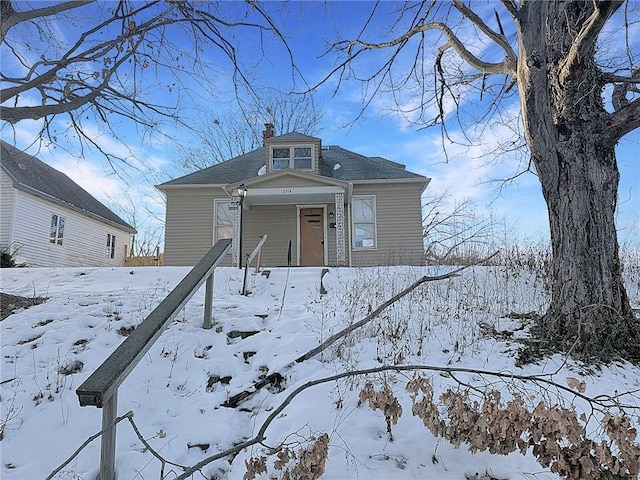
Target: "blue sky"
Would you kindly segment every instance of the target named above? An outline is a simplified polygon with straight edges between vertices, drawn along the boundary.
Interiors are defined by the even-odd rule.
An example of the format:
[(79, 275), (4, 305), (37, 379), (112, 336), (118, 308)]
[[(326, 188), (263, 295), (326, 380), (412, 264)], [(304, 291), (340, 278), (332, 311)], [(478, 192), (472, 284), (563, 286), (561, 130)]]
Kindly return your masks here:
[[(517, 173), (520, 159), (507, 156), (495, 160), (494, 150), (498, 142), (511, 134), (510, 129), (498, 124), (492, 125), (480, 135), (481, 141), (469, 147), (445, 143), (447, 156), (444, 152), (440, 128), (419, 129), (388, 110), (393, 103), (389, 95), (382, 94), (361, 114), (363, 89), (356, 81), (345, 81), (337, 92), (334, 78), (316, 90), (315, 101), (325, 115), (319, 135), (325, 144), (338, 145), (365, 155), (382, 156), (407, 165), (407, 169), (433, 178), (428, 191), (435, 194), (448, 190), (455, 200), (472, 199), (482, 213), (504, 220), (504, 225), (515, 228), (511, 239), (538, 241), (548, 239), (546, 210), (537, 178), (532, 174), (526, 174), (507, 184), (491, 180), (509, 177)], [(61, 140), (56, 147), (39, 150), (38, 157), (64, 172), (106, 204), (122, 203), (128, 211), (135, 204), (139, 217), (151, 226), (159, 226), (158, 220), (146, 215), (148, 209), (157, 217), (163, 217), (162, 196), (152, 185), (184, 173), (179, 167), (180, 146), (193, 142), (193, 134), (178, 124), (165, 122), (160, 125), (159, 132), (152, 135), (124, 123), (114, 125), (118, 135), (126, 141), (127, 147), (118, 142), (99, 123), (86, 122), (96, 139), (112, 151), (129, 158), (133, 168), (117, 165), (115, 169), (97, 152), (89, 150), (80, 156), (76, 145)], [(335, 64), (335, 56), (324, 54), (339, 32), (346, 37), (352, 37), (360, 30), (373, 4), (369, 2), (290, 2), (283, 11), (280, 3), (266, 4), (287, 39), (298, 67), (309, 85), (316, 84)], [(204, 51), (201, 55), (211, 63), (206, 82), (197, 79), (174, 88), (157, 88), (152, 96), (155, 101), (175, 105), (188, 124), (216, 112), (234, 112), (233, 90), (228, 65), (215, 51)], [(260, 88), (304, 90), (306, 84), (297, 78), (294, 85), (288, 57), (280, 44), (264, 36), (247, 35), (236, 38), (240, 60)], [(638, 237), (640, 226), (640, 132), (636, 130), (622, 139), (616, 151), (621, 174), (618, 222), (621, 242)], [(40, 123), (27, 121), (16, 125), (15, 138), (18, 147), (25, 148), (33, 141)], [(358, 61), (358, 67), (365, 71), (375, 64), (375, 54)], [(2, 137), (10, 142), (14, 139), (13, 132), (3, 124)], [(68, 25), (57, 25), (60, 36), (70, 37)], [(490, 55), (494, 53), (483, 45), (475, 45), (476, 51)], [(372, 29), (384, 36), (384, 19)], [(511, 113), (517, 113), (517, 102), (505, 106)], [(483, 2), (479, 5), (493, 15), (491, 4)], [(233, 3), (223, 3), (221, 9), (237, 9)], [(462, 132), (452, 129), (453, 138), (461, 138)], [(62, 118), (58, 124), (61, 131), (66, 127)], [(402, 101), (411, 101), (411, 96), (405, 96)]]

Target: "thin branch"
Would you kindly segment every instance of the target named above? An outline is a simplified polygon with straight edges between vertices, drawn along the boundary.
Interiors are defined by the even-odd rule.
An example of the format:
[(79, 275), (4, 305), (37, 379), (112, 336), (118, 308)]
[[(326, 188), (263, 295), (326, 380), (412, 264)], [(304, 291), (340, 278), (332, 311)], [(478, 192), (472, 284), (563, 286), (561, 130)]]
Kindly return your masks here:
[(81, 7), (87, 4), (95, 2), (95, 0), (75, 0), (52, 5), (37, 9), (34, 9), (22, 12), (18, 12), (13, 9), (10, 2), (2, 0), (2, 18), (0, 18), (0, 44), (4, 41), (5, 36), (9, 29), (19, 23), (37, 18), (55, 15), (64, 11)]
[[(424, 276), (385, 302), (368, 315), (363, 319), (347, 327), (330, 337), (318, 346), (310, 350), (303, 355), (295, 359), (295, 363), (300, 363), (310, 359), (328, 348), (339, 340), (355, 330), (365, 325), (381, 314), (385, 309), (405, 296), (422, 284), (426, 282), (436, 281), (456, 277), (461, 272), (476, 264), (471, 264), (466, 266), (460, 267), (446, 274), (437, 276)], [(261, 389), (277, 380), (282, 378), (282, 374), (275, 372), (254, 383), (251, 390), (245, 390), (231, 397), (222, 404), (226, 407), (235, 408), (239, 403), (257, 392)], [(495, 253), (477, 263), (486, 262), (495, 256), (500, 252)]]
[[(591, 405), (597, 405), (603, 408), (619, 407), (633, 409), (640, 409), (640, 407), (631, 404), (627, 405), (621, 405), (611, 397), (605, 399), (590, 397), (574, 389), (538, 375), (518, 375), (507, 372), (489, 371), (478, 369), (459, 367), (445, 367), (430, 365), (418, 365), (394, 366), (386, 365), (367, 369), (349, 371), (318, 379), (309, 381), (296, 388), (284, 399), (280, 405), (271, 412), (253, 438), (231, 448), (202, 460), (179, 475), (175, 480), (184, 480), (196, 473), (203, 467), (212, 462), (238, 453), (245, 448), (263, 442), (266, 438), (266, 431), (273, 422), (293, 400), (297, 396), (302, 392), (312, 387), (346, 378), (369, 375), (392, 371), (398, 372), (419, 371), (426, 370), (445, 374), (466, 373), (512, 380), (519, 380), (524, 383), (529, 382), (543, 385), (547, 387), (554, 387), (586, 401)], [(612, 403), (605, 403), (607, 399)]]
[(121, 416), (117, 417), (113, 424), (108, 426), (104, 429), (97, 433), (91, 436), (64, 462), (51, 473), (45, 480), (50, 480), (54, 478), (57, 473), (58, 473), (76, 457), (89, 443), (103, 435), (106, 431), (110, 429), (126, 418), (129, 418), (133, 416), (133, 411), (129, 411)]
[(504, 34), (495, 32), (487, 26), (485, 22), (474, 12), (459, 0), (454, 0), (454, 6), (467, 18), (492, 40), (500, 46), (506, 55), (505, 63), (508, 63), (513, 76), (515, 76), (515, 72), (517, 67), (517, 57), (516, 55)]

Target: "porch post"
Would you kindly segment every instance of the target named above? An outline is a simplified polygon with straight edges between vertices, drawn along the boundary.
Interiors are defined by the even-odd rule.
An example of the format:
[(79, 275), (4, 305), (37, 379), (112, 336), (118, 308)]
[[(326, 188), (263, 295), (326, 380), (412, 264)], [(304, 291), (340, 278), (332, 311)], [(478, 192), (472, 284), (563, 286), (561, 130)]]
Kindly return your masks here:
[(340, 265), (345, 263), (345, 249), (344, 226), (344, 193), (335, 193), (336, 226), (335, 230), (336, 234), (336, 259), (338, 264)]
[(232, 246), (232, 265), (239, 265), (239, 246), (240, 224), (240, 216), (241, 214), (240, 209), (239, 202), (233, 203), (229, 207), (234, 209), (233, 214), (233, 223)]

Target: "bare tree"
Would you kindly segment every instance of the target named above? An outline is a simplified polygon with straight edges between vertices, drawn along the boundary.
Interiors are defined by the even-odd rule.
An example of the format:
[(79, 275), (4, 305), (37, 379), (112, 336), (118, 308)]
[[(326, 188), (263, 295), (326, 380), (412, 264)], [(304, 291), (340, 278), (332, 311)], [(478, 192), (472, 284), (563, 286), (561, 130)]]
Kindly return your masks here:
[(251, 97), (248, 102), (239, 102), (239, 107), (232, 112), (220, 115), (212, 114), (192, 127), (198, 140), (197, 146), (188, 146), (183, 150), (183, 167), (189, 170), (200, 169), (249, 152), (263, 145), (262, 131), (266, 123), (273, 124), (278, 135), (295, 131), (308, 135), (315, 135), (319, 132), (322, 113), (314, 103), (312, 95), (290, 94), (274, 91), (273, 92)]
[[(377, 4), (357, 37), (340, 41), (331, 48), (341, 57), (338, 65), (326, 78), (337, 76), (340, 84), (353, 77), (365, 83), (365, 104), (384, 91), (393, 95), (400, 110), (420, 125), (448, 124), (451, 117), (476, 124), (499, 116), (508, 106), (509, 96), (517, 95), (531, 161), (540, 181), (549, 213), (553, 261), (552, 299), (548, 310), (536, 327), (543, 348), (569, 350), (581, 358), (607, 360), (618, 355), (640, 359), (640, 322), (635, 318), (623, 284), (614, 218), (619, 176), (614, 147), (622, 137), (640, 126), (640, 77), (638, 40), (623, 32), (637, 26), (640, 15), (637, 4), (620, 0), (531, 1), (503, 0), (490, 4), (491, 12), (485, 4), (454, 0), (450, 2), (428, 1), (404, 4), (396, 10), (393, 24), (382, 42), (375, 18), (384, 4)], [(375, 50), (379, 65), (355, 61)], [(610, 40), (616, 31), (622, 34)], [(464, 111), (473, 111), (471, 118)]]
[[(43, 120), (41, 136), (55, 142), (61, 131), (55, 129), (54, 120), (61, 119), (68, 121), (70, 135), (81, 145), (93, 145), (110, 159), (127, 160), (103, 151), (85, 123), (97, 120), (117, 138), (119, 125), (124, 122), (145, 133), (152, 131), (164, 120), (185, 123), (180, 116), (180, 107), (185, 97), (198, 95), (191, 85), (197, 84), (198, 88), (209, 89), (211, 84), (211, 58), (215, 58), (232, 75), (234, 88), (252, 92), (253, 86), (247, 75), (251, 67), (242, 64), (237, 53), (236, 38), (253, 35), (260, 41), (261, 36), (269, 34), (280, 40), (286, 51), (286, 42), (258, 2), (232, 3), (151, 0), (139, 2), (121, 0), (117, 2), (71, 1), (45, 2), (34, 8), (30, 3), (1, 0), (0, 35), (2, 54), (0, 101), (0, 118), (12, 126), (24, 120)], [(164, 104), (157, 103), (159, 91), (168, 98)], [(262, 44), (255, 44), (258, 53)]]
[(471, 199), (453, 200), (449, 192), (444, 192), (426, 196), (423, 212), (423, 232), (425, 247), (425, 255), (427, 260), (437, 264), (464, 265), (477, 262), (488, 255), (490, 251), (495, 251), (499, 230), (503, 228), (499, 219), (495, 218), (491, 212), (482, 214)]

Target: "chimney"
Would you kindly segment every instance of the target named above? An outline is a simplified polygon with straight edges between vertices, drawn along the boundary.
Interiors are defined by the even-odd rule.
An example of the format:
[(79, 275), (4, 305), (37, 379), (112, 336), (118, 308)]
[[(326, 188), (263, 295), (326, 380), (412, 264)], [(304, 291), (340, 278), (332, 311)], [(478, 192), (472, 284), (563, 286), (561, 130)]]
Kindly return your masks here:
[(263, 132), (263, 144), (266, 144), (266, 141), (270, 138), (274, 137), (274, 125), (270, 123), (265, 123), (265, 129)]

